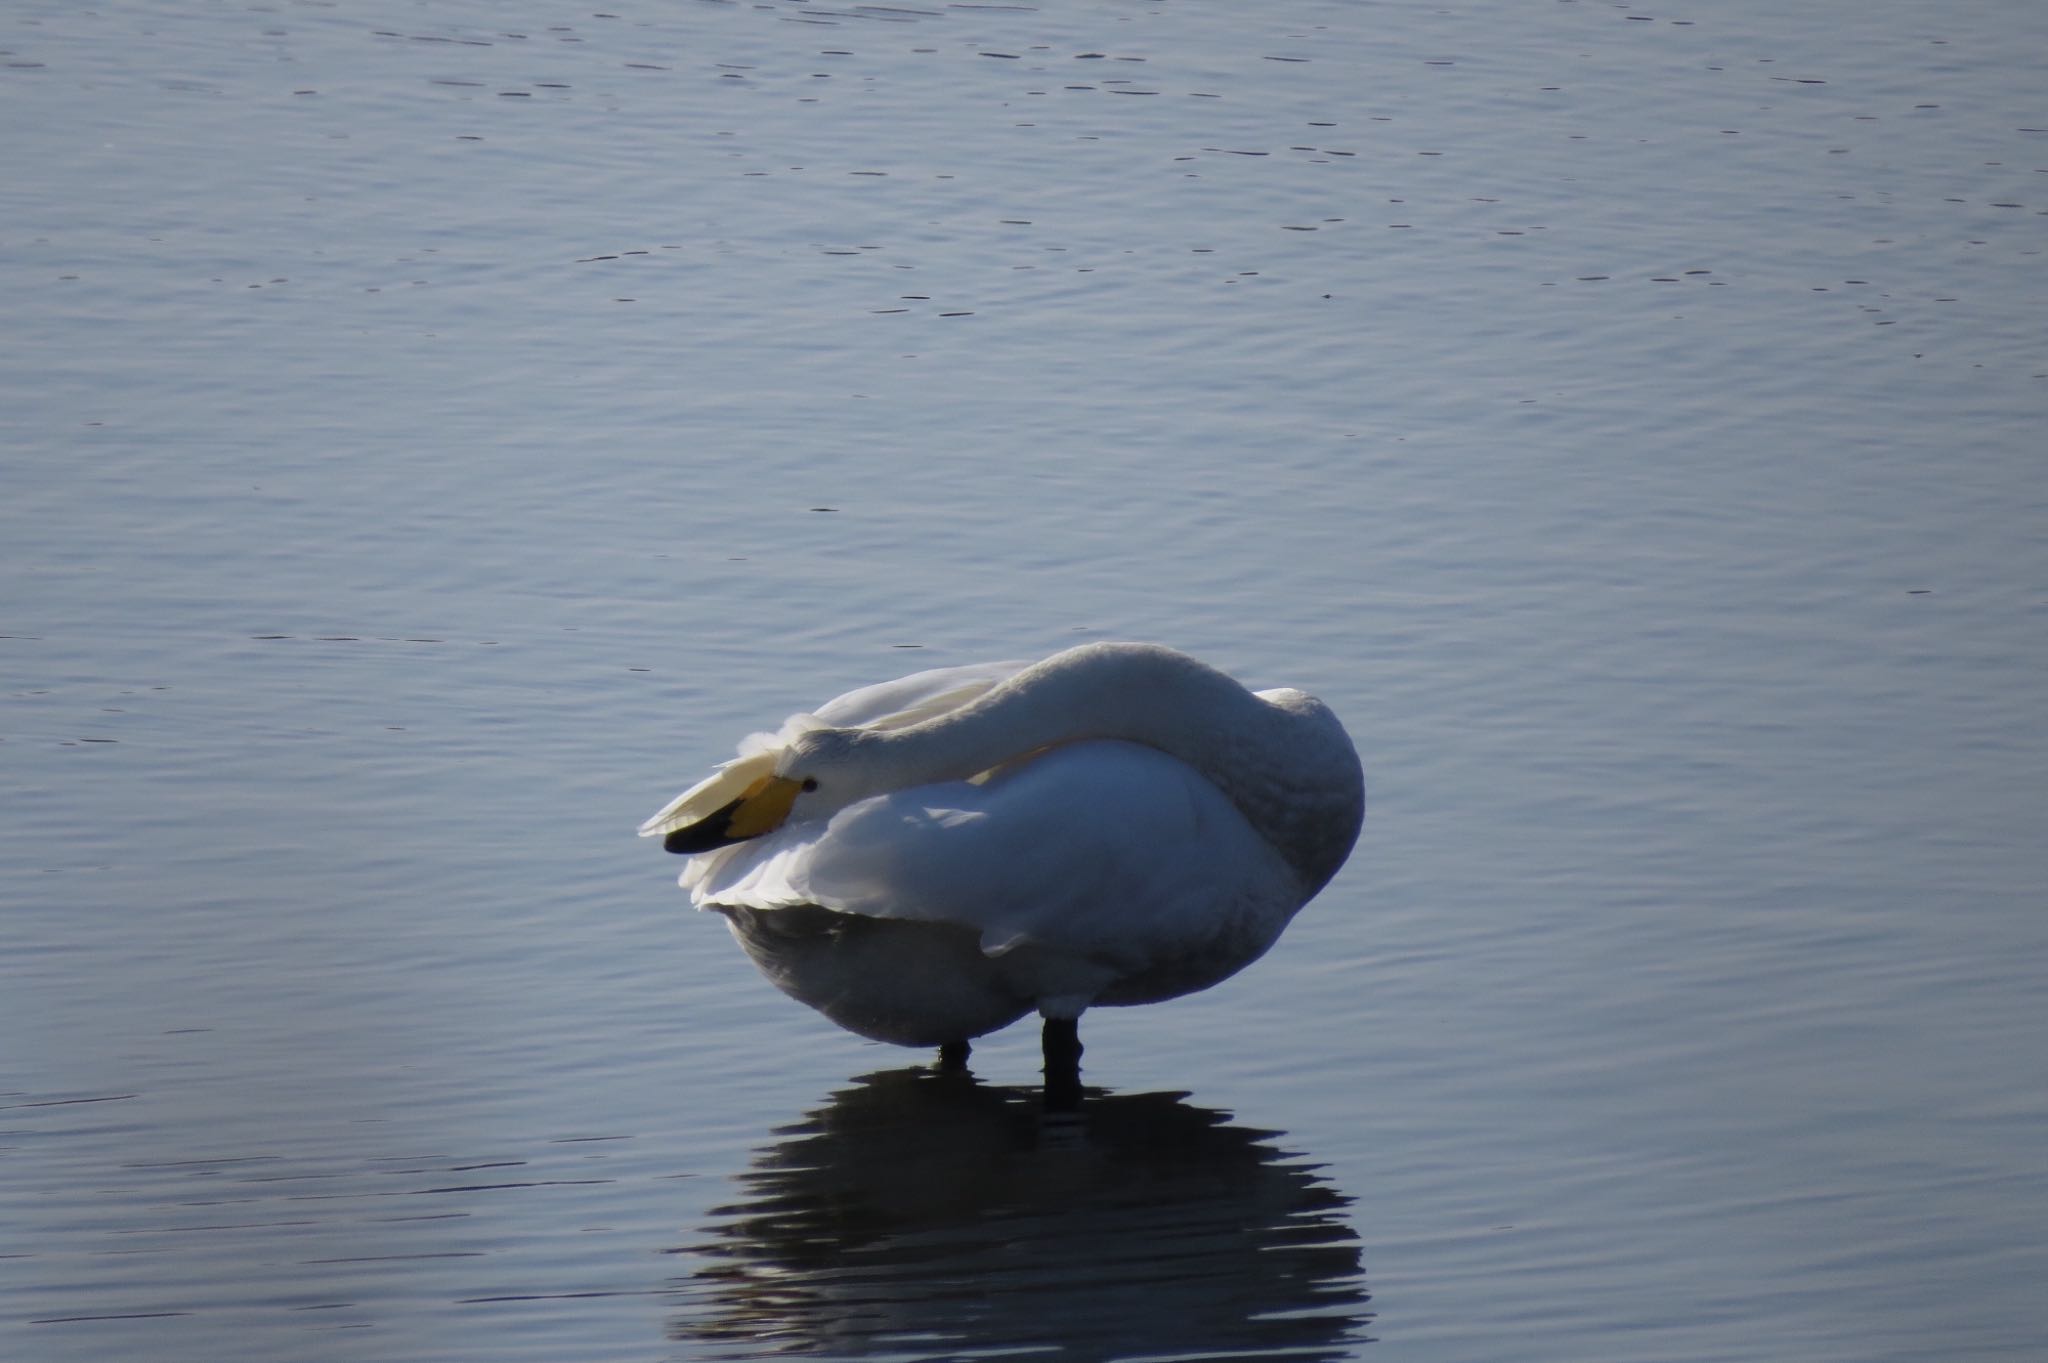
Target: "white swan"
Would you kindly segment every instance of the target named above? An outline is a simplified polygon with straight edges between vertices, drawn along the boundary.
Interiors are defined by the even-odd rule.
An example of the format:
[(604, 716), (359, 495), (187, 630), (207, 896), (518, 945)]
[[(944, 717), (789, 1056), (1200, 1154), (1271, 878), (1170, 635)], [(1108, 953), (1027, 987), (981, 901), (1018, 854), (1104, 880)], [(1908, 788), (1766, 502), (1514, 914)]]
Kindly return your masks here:
[(904, 1045), (939, 1045), (947, 1063), (963, 1063), (969, 1041), (1037, 1009), (1044, 1018), (1048, 1098), (1079, 1096), (1077, 1018), (1087, 1006), (1153, 1003), (1211, 986), (1258, 958), (1348, 857), (1366, 804), (1360, 763), (1348, 735), (1326, 705), (1297, 689), (1250, 692), (1224, 674), (1169, 648), (1137, 644), (1086, 644), (1033, 664), (1010, 662), (931, 670), (851, 692), (743, 742), (740, 756), (673, 800), (638, 829), (691, 858), (680, 879), (699, 907), (719, 911), (756, 965), (781, 989), (859, 1035)]

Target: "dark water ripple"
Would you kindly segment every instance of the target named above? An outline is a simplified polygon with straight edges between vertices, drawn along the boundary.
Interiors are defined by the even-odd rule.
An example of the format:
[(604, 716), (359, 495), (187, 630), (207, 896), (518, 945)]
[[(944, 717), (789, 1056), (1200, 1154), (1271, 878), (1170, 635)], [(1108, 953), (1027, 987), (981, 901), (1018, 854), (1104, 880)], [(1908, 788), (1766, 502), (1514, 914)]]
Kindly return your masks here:
[(991, 1354), (1100, 1359), (1206, 1353), (1311, 1359), (1346, 1357), (1371, 1320), (1357, 1239), (1345, 1218), (1351, 1201), (1274, 1142), (1280, 1134), (1246, 1127), (1170, 1093), (1098, 1094), (1075, 1122), (1045, 1117), (1031, 1093), (908, 1069), (866, 1075), (757, 1152), (738, 1201), (718, 1209), (707, 1238), (682, 1250), (708, 1260), (687, 1284), (700, 1308), (671, 1322), (674, 1339), (750, 1352), (766, 1339), (850, 1356)]

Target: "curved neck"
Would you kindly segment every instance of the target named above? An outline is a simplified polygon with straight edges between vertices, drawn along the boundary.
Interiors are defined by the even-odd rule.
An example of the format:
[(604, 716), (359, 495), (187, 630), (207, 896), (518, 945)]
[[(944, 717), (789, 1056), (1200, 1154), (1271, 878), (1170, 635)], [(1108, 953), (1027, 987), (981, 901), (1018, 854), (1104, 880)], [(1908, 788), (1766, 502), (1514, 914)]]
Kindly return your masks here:
[(1363, 811), (1362, 779), (1355, 750), (1330, 711), (1301, 693), (1277, 693), (1273, 702), (1254, 694), (1226, 675), (1173, 650), (1142, 644), (1090, 644), (1064, 652), (1026, 669), (965, 708), (899, 730), (862, 732), (858, 739), (879, 789), (973, 776), (1057, 743), (1113, 738), (1147, 745), (1184, 762), (1210, 780), (1299, 874), (1311, 892), (1327, 881), (1347, 855)]

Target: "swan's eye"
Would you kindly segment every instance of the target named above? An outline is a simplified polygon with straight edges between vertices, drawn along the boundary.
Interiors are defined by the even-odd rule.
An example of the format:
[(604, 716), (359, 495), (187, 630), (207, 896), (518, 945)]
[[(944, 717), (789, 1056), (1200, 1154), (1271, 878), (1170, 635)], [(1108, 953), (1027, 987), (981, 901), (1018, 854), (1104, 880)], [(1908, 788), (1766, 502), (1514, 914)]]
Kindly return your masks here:
[(806, 792), (812, 792), (818, 790), (818, 781), (814, 778), (805, 778), (801, 783), (801, 789)]

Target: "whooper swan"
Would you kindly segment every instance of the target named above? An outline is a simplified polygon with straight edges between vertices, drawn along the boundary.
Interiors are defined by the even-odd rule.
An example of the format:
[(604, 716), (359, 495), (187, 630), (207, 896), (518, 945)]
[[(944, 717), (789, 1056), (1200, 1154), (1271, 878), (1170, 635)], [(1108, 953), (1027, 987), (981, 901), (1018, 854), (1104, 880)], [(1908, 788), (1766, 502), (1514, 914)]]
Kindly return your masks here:
[(931, 670), (850, 692), (742, 743), (739, 756), (662, 808), (638, 830), (690, 859), (680, 879), (698, 906), (721, 913), (747, 954), (775, 985), (855, 1033), (886, 1042), (939, 1047), (945, 1064), (964, 1064), (970, 1041), (1036, 1009), (1042, 1016), (1048, 1104), (1079, 1096), (1078, 1016), (1089, 1006), (1155, 1003), (1212, 986), (1260, 957), (1348, 857), (1366, 806), (1360, 762), (1346, 731), (1323, 703), (1293, 688), (1254, 692), (1187, 655), (1156, 645), (1090, 643), (1033, 663), (1006, 662)]

